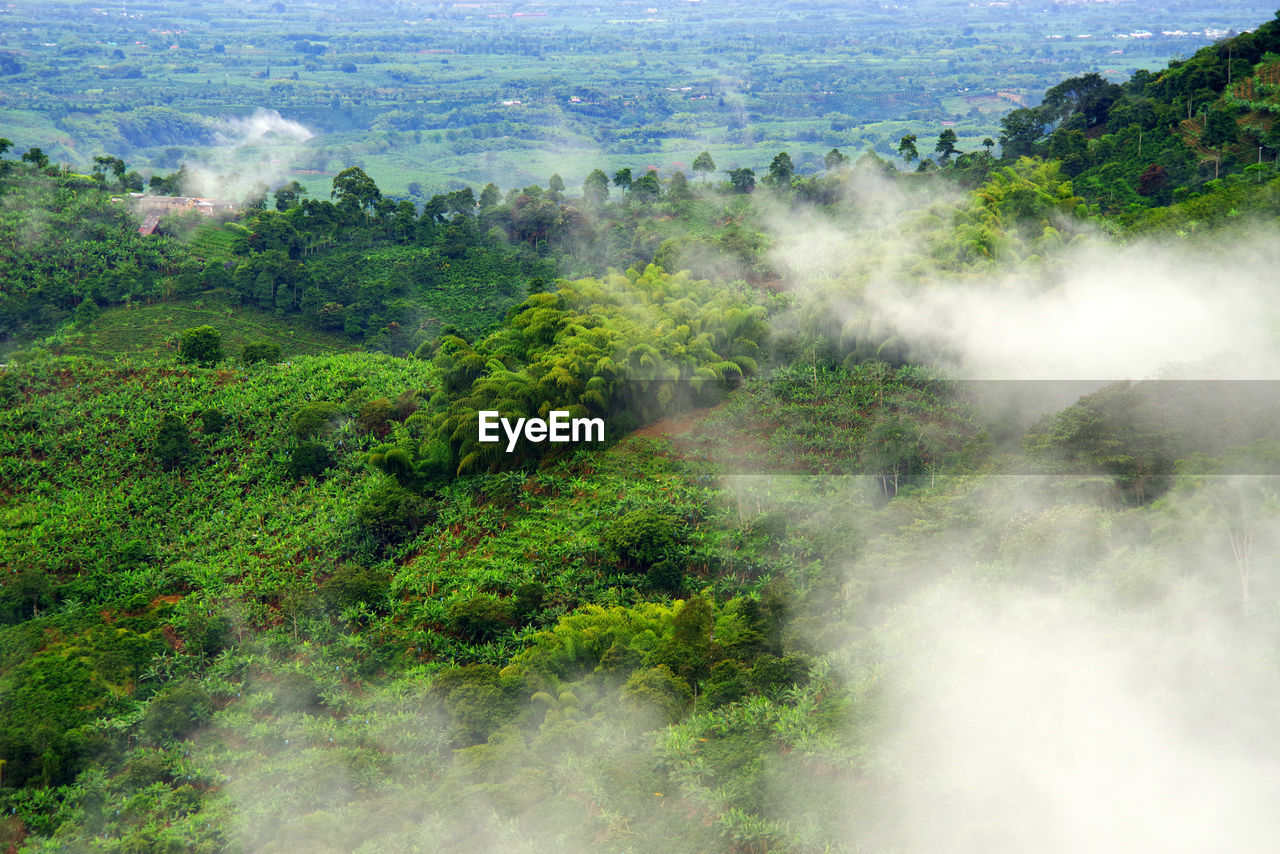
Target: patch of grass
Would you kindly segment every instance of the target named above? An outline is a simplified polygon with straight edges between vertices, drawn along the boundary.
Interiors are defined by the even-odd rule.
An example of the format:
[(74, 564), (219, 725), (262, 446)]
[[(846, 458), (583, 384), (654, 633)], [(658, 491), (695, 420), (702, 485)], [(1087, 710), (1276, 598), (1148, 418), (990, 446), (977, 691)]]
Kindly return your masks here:
[(317, 330), (294, 318), (278, 318), (274, 314), (256, 309), (206, 305), (194, 301), (156, 304), (129, 308), (110, 308), (81, 331), (68, 337), (60, 352), (69, 355), (90, 355), (105, 358), (128, 355), (169, 359), (176, 355), (176, 341), (182, 330), (203, 325), (213, 326), (220, 332), (224, 351), (230, 357), (238, 356), (245, 344), (268, 339), (280, 344), (283, 357), (353, 351), (359, 348), (343, 336)]
[(233, 259), (232, 245), (236, 237), (236, 232), (222, 224), (204, 224), (189, 232), (185, 239), (193, 256), (204, 261), (217, 261), (224, 262)]

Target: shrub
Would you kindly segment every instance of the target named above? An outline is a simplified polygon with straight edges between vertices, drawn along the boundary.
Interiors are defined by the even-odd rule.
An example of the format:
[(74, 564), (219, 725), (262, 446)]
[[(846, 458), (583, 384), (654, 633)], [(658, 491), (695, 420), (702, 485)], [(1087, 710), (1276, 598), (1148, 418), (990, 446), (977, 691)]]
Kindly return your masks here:
[(289, 465), (289, 474), (292, 479), (296, 480), (306, 476), (319, 476), (334, 465), (335, 461), (329, 449), (323, 444), (312, 441), (303, 441), (291, 450)]
[(76, 324), (81, 326), (89, 324), (101, 314), (101, 310), (95, 301), (86, 296), (74, 311), (74, 320)]
[(398, 542), (414, 534), (425, 524), (435, 519), (434, 509), (427, 500), (400, 485), (396, 480), (388, 477), (381, 480), (362, 501), (357, 511), (356, 522), (359, 527), (386, 544)]
[(353, 565), (344, 564), (327, 580), (320, 586), (319, 591), (325, 603), (335, 610), (341, 610), (361, 602), (375, 610), (386, 610), (391, 578), (390, 573), (384, 570), (369, 569)]
[(673, 594), (679, 593), (684, 588), (684, 572), (679, 562), (671, 559), (665, 558), (652, 565), (645, 574), (645, 583), (652, 590)]
[(625, 702), (638, 712), (648, 725), (654, 728), (677, 722), (692, 702), (693, 694), (687, 682), (673, 674), (666, 665), (659, 665), (655, 667), (637, 670), (631, 674), (624, 687), (622, 696)]
[(487, 643), (511, 626), (512, 615), (510, 605), (504, 600), (489, 594), (479, 593), (464, 599), (456, 599), (450, 602), (447, 611), (450, 627), (465, 638), (476, 643)]
[(321, 702), (321, 687), (313, 676), (297, 670), (283, 673), (275, 678), (272, 692), (276, 708), (282, 711), (306, 711), (318, 707)]
[(168, 686), (149, 702), (142, 720), (142, 729), (155, 741), (185, 737), (207, 719), (211, 709), (211, 697), (197, 682), (187, 680)]
[(159, 428), (154, 448), (154, 452), (164, 469), (171, 470), (185, 465), (194, 455), (195, 448), (190, 439), (188, 429), (182, 421), (172, 414), (165, 414)]
[(209, 367), (221, 361), (223, 357), (220, 334), (214, 327), (206, 325), (184, 330), (181, 335), (178, 357), (181, 362)]
[(389, 431), (389, 423), (394, 415), (394, 405), (390, 399), (385, 397), (380, 397), (369, 401), (361, 407), (357, 416), (357, 422), (361, 430), (372, 433), (379, 437), (385, 437)]
[(13, 575), (9, 575), (0, 586), (0, 624), (14, 624), (39, 615), (39, 610), (51, 606), (54, 601), (54, 585), (52, 579), (44, 570), (36, 568), (24, 568)]
[(517, 710), (520, 687), (519, 677), (504, 676), (495, 665), (480, 664), (447, 669), (437, 673), (430, 687), (430, 695), (440, 703), (452, 722), (450, 734), (455, 746), (463, 747), (480, 743), (505, 722), (510, 720)]
[(268, 341), (259, 341), (246, 344), (242, 352), (241, 360), (243, 364), (248, 365), (262, 362), (273, 364), (280, 361), (282, 354), (280, 344)]
[(602, 543), (617, 563), (627, 569), (635, 571), (643, 571), (668, 558), (676, 558), (678, 546), (674, 521), (669, 517), (653, 509), (643, 509), (630, 512), (621, 517), (602, 537)]
[(178, 625), (180, 636), (187, 652), (211, 659), (232, 644), (233, 624), (231, 618), (222, 614), (215, 615), (199, 609), (194, 609), (183, 616)]
[(202, 425), (203, 433), (207, 435), (215, 435), (222, 432), (225, 427), (226, 418), (223, 412), (215, 408), (210, 408), (203, 411), (200, 415)]
[(397, 397), (393, 405), (392, 412), (392, 418), (397, 421), (403, 421), (413, 414), (419, 409), (419, 405), (416, 392), (412, 390), (406, 390)]
[(513, 615), (522, 622), (528, 621), (542, 608), (546, 598), (546, 588), (538, 582), (525, 582), (516, 587), (513, 594)]
[(295, 435), (300, 439), (311, 439), (322, 434), (328, 433), (341, 413), (341, 409), (336, 404), (324, 401), (309, 404), (300, 409), (294, 416), (292, 424)]

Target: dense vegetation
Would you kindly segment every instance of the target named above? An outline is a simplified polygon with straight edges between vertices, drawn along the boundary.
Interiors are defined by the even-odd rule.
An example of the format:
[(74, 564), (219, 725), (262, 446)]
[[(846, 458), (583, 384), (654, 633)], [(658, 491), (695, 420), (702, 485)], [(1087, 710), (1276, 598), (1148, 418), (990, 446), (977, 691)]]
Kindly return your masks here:
[[(786, 149), (802, 173), (818, 172), (830, 147), (892, 155), (904, 133), (936, 135), (947, 121), (966, 151), (997, 135), (999, 117), (1013, 106), (1032, 104), (1046, 88), (1085, 69), (1101, 69), (1114, 81), (1263, 20), (1274, 8), (1261, 0), (1171, 0), (1157, 8), (1101, 3), (993, 4), (938, 0), (886, 7), (824, 2), (736, 3), (726, 8), (696, 3), (604, 5), (565, 0), (532, 7), (506, 0), (478, 6), (439, 2), (405, 4), (325, 2), (306, 4), (217, 0), (196, 6), (143, 0), (110, 10), (89, 0), (59, 0), (9, 9), (0, 43), (0, 79), (8, 96), (0, 112), (4, 135), (87, 171), (96, 155), (124, 157), (143, 178), (172, 172), (182, 161), (244, 178), (210, 182), (198, 193), (239, 198), (262, 176), (299, 180), (318, 194), (336, 172), (357, 164), (397, 195), (429, 195), (488, 182), (521, 186), (558, 172), (575, 186), (592, 170), (655, 165), (665, 174), (690, 167), (698, 152), (711, 146), (723, 168), (750, 168)], [(285, 121), (256, 112), (273, 107)]]
[[(1207, 745), (1235, 775), (1260, 763), (1260, 793), (1280, 752), (1255, 694), (1275, 656), (1280, 445), (1270, 387), (1174, 381), (1218, 363), (1195, 363), (1158, 381), (1110, 384), (1044, 412), (991, 408), (970, 384), (948, 376), (958, 339), (923, 335), (890, 308), (1032, 288), (1047, 302), (1060, 294), (1080, 253), (1157, 240), (1190, 253), (1214, 244), (1225, 267), (1245, 226), (1273, 238), (1280, 185), (1273, 163), (1247, 165), (1237, 142), (1206, 142), (1181, 112), (1218, 111), (1217, 137), (1272, 134), (1267, 99), (1278, 22), (1120, 86), (1086, 74), (1050, 89), (1043, 104), (1006, 117), (1001, 149), (897, 139), (899, 160), (832, 150), (806, 175), (785, 152), (717, 174), (711, 150), (695, 159), (692, 174), (593, 170), (578, 187), (452, 189), (428, 198), (389, 198), (363, 168), (345, 163), (324, 199), (283, 184), (229, 221), (170, 219), (168, 236), (142, 236), (118, 196), (131, 182), (123, 159), (84, 177), (36, 158), (0, 160), (0, 254), (7, 361), (0, 382), (0, 842), (15, 851), (860, 851), (1021, 850), (1040, 828), (981, 755), (991, 731), (954, 729), (956, 708), (999, 726), (1019, 703), (1037, 712), (1027, 744), (1067, 746), (1054, 774), (1093, 749), (1130, 756), (1095, 724), (1103, 703), (1123, 734), (1151, 701), (1161, 725), (1139, 727), (1154, 756), (1177, 758), (1206, 720), (1229, 721), (1223, 734), (1192, 741), (1195, 761), (1155, 765), (1197, 794)], [(529, 418), (560, 410), (606, 423), (604, 442), (489, 444), (478, 440), (478, 411)], [(1059, 641), (1101, 649), (1090, 669), (1059, 658)], [(1258, 851), (1248, 820), (1224, 848)], [(1230, 274), (1261, 290), (1270, 279), (1244, 263)], [(297, 53), (328, 62), (319, 31)], [(1145, 155), (1117, 142), (1139, 126)], [(968, 653), (999, 672), (954, 667)], [(1020, 765), (1040, 796), (1054, 787)]]

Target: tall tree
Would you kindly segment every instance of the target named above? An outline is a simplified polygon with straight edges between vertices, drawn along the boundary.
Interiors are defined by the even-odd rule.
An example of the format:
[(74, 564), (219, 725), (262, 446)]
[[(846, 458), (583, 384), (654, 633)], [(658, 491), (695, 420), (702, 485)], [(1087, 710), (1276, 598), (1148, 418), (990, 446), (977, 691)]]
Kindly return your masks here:
[(628, 192), (633, 182), (631, 168), (627, 167), (617, 171), (613, 177), (613, 181), (614, 185), (622, 189), (624, 193)]
[(630, 196), (641, 202), (654, 202), (660, 197), (661, 187), (655, 170), (649, 170), (631, 185)]
[(909, 164), (919, 159), (919, 155), (917, 147), (917, 136), (913, 134), (908, 134), (903, 136), (900, 140), (897, 150), (898, 155)]
[(494, 183), (490, 182), (482, 190), (479, 199), (479, 205), (482, 210), (490, 208), (500, 203), (502, 198), (500, 190)]
[(668, 182), (668, 196), (674, 200), (687, 199), (691, 196), (689, 185), (685, 174), (681, 171), (676, 171), (671, 177)]
[(789, 187), (794, 174), (794, 164), (788, 153), (784, 151), (777, 154), (771, 162), (766, 179), (767, 183), (775, 187), (782, 188)]
[(945, 164), (949, 158), (960, 152), (956, 146), (957, 136), (954, 130), (950, 128), (945, 128), (941, 133), (937, 144), (934, 151), (941, 155), (941, 161)]
[(165, 414), (157, 433), (154, 449), (155, 455), (165, 470), (171, 470), (183, 466), (194, 454), (194, 446), (190, 438), (188, 428), (180, 419), (172, 414)]
[(282, 212), (297, 206), (302, 195), (307, 192), (305, 187), (295, 180), (292, 180), (275, 191), (273, 195), (276, 209)]
[(1002, 147), (1004, 158), (1013, 159), (1034, 154), (1037, 146), (1046, 136), (1046, 122), (1037, 110), (1023, 108), (1011, 112), (1001, 120), (1002, 130), (999, 141)]
[(330, 197), (337, 197), (340, 203), (345, 202), (367, 209), (371, 209), (381, 197), (381, 193), (375, 182), (361, 168), (353, 166), (343, 170), (333, 179), (333, 189)]
[(597, 208), (603, 206), (609, 196), (609, 180), (606, 174), (599, 169), (595, 169), (585, 178), (583, 186), (583, 200), (589, 207)]
[(702, 151), (695, 159), (692, 165), (693, 170), (702, 174), (704, 185), (706, 182), (709, 174), (716, 171), (716, 165), (708, 151)]

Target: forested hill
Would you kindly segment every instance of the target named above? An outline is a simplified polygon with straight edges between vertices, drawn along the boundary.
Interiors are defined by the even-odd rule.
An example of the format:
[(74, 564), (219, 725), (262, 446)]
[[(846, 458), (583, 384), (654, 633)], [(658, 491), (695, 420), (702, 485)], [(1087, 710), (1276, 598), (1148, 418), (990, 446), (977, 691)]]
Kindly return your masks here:
[[(527, 291), (527, 283), (656, 261), (670, 267), (696, 254), (709, 274), (735, 272), (748, 278), (768, 279), (767, 242), (745, 206), (739, 214), (699, 202), (762, 190), (806, 204), (830, 205), (843, 197), (841, 176), (851, 158), (832, 148), (820, 174), (801, 176), (785, 151), (766, 164), (723, 171), (727, 180), (707, 183), (717, 168), (710, 152), (693, 163), (695, 177), (627, 169), (591, 172), (577, 193), (556, 174), (542, 187), (453, 191), (421, 203), (385, 197), (364, 170), (350, 167), (334, 179), (333, 200), (309, 198), (296, 182), (248, 198), (244, 227), (209, 228), (170, 220), (167, 232), (182, 239), (135, 235), (126, 206), (116, 200), (143, 182), (121, 159), (101, 155), (92, 175), (75, 175), (34, 148), (0, 168), (0, 272), (7, 283), (0, 297), (0, 340), (46, 335), (76, 311), (197, 295), (299, 316), (317, 329), (339, 333), (374, 349), (408, 352), (447, 326), (472, 335), (488, 331)], [(976, 187), (994, 170), (1028, 156), (1057, 161), (1077, 195), (1129, 223), (1146, 211), (1220, 189), (1213, 181), (1275, 164), (1280, 154), (1280, 24), (1278, 19), (1200, 50), (1160, 71), (1139, 71), (1121, 85), (1092, 73), (1060, 82), (1034, 107), (1015, 110), (1002, 119), (999, 156), (993, 156), (994, 141), (977, 151), (960, 151), (954, 133), (944, 128), (930, 152), (928, 128), (902, 138), (897, 150), (907, 166)], [(151, 179), (154, 191), (181, 192), (184, 170)]]
[(1250, 31), (1200, 49), (1190, 59), (1171, 61), (1165, 70), (1139, 71), (1123, 84), (1111, 84), (1096, 73), (1066, 80), (1048, 90), (1039, 106), (1014, 110), (1002, 120), (1001, 143), (1005, 158), (1030, 155), (1059, 160), (1080, 194), (1112, 211), (1131, 205), (1163, 204), (1189, 196), (1199, 184), (1280, 158), (1280, 16)]

